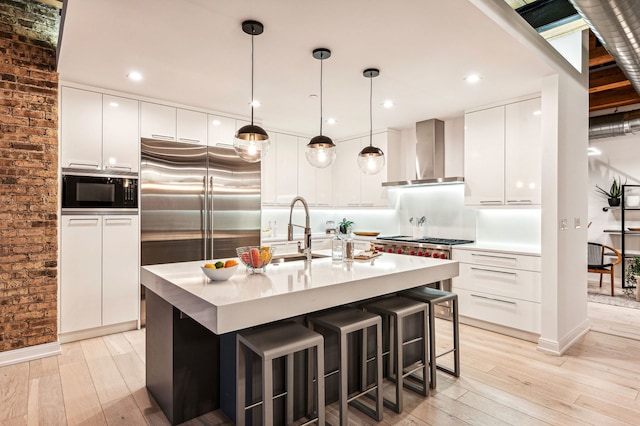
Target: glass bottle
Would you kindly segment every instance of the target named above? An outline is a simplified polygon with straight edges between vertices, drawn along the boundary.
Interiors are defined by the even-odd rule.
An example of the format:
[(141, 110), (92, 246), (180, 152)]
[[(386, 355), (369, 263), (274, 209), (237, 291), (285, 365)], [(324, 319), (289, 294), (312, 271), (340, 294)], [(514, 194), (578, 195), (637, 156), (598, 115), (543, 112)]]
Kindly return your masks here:
[(335, 261), (343, 261), (343, 242), (340, 237), (338, 230), (336, 230), (333, 235), (331, 247), (332, 251), (332, 259)]
[(346, 233), (348, 234), (344, 234), (343, 241), (343, 257), (345, 261), (352, 261), (354, 260), (355, 252), (355, 245), (350, 233)]

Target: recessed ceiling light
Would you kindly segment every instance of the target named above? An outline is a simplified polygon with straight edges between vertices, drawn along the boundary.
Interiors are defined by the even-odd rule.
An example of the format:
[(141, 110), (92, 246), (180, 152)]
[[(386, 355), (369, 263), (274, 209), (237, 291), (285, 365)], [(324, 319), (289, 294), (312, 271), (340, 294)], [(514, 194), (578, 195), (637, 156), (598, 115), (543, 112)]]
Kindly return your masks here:
[(212, 122), (213, 125), (215, 126), (219, 126), (221, 123), (221, 121), (216, 119), (215, 118)]
[(395, 103), (391, 100), (385, 100), (382, 104), (383, 107), (389, 109), (394, 107), (395, 105)]
[(542, 114), (541, 110), (537, 110), (533, 112), (533, 114), (534, 116), (538, 116)]
[(328, 118), (326, 121), (326, 123), (332, 125), (336, 124), (336, 122), (337, 122), (335, 118)]
[(598, 149), (594, 147), (588, 147), (588, 149), (587, 154), (590, 156), (600, 155), (601, 153), (602, 152)]
[(109, 103), (109, 106), (113, 107), (117, 107), (120, 105), (116, 102), (113, 102), (113, 101)]
[(130, 79), (135, 81), (139, 81), (143, 79), (143, 77), (141, 73), (136, 71), (132, 71), (126, 76)]
[(254, 99), (253, 101), (248, 104), (255, 108), (260, 107), (261, 105), (260, 101)]
[(476, 74), (472, 74), (468, 76), (463, 79), (469, 83), (476, 83), (480, 81), (480, 76)]

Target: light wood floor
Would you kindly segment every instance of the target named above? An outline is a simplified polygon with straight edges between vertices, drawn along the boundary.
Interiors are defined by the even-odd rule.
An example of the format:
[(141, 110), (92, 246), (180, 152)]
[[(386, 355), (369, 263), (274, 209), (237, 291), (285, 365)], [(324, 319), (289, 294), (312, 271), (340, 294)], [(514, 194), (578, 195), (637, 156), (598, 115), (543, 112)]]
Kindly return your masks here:
[[(534, 344), (467, 326), (461, 325), (462, 377), (455, 379), (440, 372), (438, 378), (438, 389), (425, 399), (405, 390), (405, 409), (401, 416), (385, 409), (383, 424), (422, 425), (609, 425), (640, 424), (640, 318), (640, 311), (589, 303), (589, 314), (595, 331), (590, 332), (561, 357), (551, 356), (538, 352)], [(103, 424), (140, 425), (164, 425), (169, 423), (146, 390), (144, 375), (144, 329), (62, 345), (62, 355), (0, 368), (0, 425), (99, 425)], [(186, 423), (186, 425), (214, 425), (231, 423), (219, 410)], [(350, 423), (358, 425), (376, 423), (350, 407)], [(336, 425), (336, 404), (329, 407), (327, 420)], [(610, 331), (620, 335), (606, 334)]]

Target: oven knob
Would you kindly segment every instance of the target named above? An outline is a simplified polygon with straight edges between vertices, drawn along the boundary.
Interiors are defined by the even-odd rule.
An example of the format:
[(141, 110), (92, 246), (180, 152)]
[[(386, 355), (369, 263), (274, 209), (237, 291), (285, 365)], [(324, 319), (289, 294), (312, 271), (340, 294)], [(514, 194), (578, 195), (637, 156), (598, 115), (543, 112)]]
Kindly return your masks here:
[(417, 253), (418, 256), (422, 256), (425, 254), (423, 252), (419, 251)]
[(381, 252), (383, 251), (383, 247), (376, 247), (376, 251)]
[(403, 250), (402, 249), (398, 249), (397, 252), (397, 254), (402, 254), (403, 252)]
[(411, 250), (409, 254), (412, 255), (416, 255), (416, 252), (413, 250)]
[(445, 253), (441, 253), (440, 255), (440, 259), (446, 259), (447, 257)]
[(388, 253), (393, 253), (393, 249), (391, 248), (389, 248), (387, 249)]
[(435, 253), (431, 253), (431, 255), (433, 258), (437, 258), (438, 256), (438, 254), (434, 252)]

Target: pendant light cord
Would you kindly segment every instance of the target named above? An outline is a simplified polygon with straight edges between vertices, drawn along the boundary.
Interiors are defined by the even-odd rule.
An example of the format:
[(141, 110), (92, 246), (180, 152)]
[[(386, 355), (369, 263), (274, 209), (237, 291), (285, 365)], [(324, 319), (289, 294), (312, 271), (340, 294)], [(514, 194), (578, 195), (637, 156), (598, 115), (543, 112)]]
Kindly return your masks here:
[(322, 56), (320, 60), (321, 65), (320, 80), (320, 136), (322, 136), (323, 118), (323, 66), (324, 54), (322, 54)]
[(373, 78), (374, 77), (370, 76), (370, 112), (370, 148), (372, 145), (372, 84)]
[(251, 124), (253, 127), (254, 123), (254, 37), (255, 29), (252, 30), (251, 41)]

